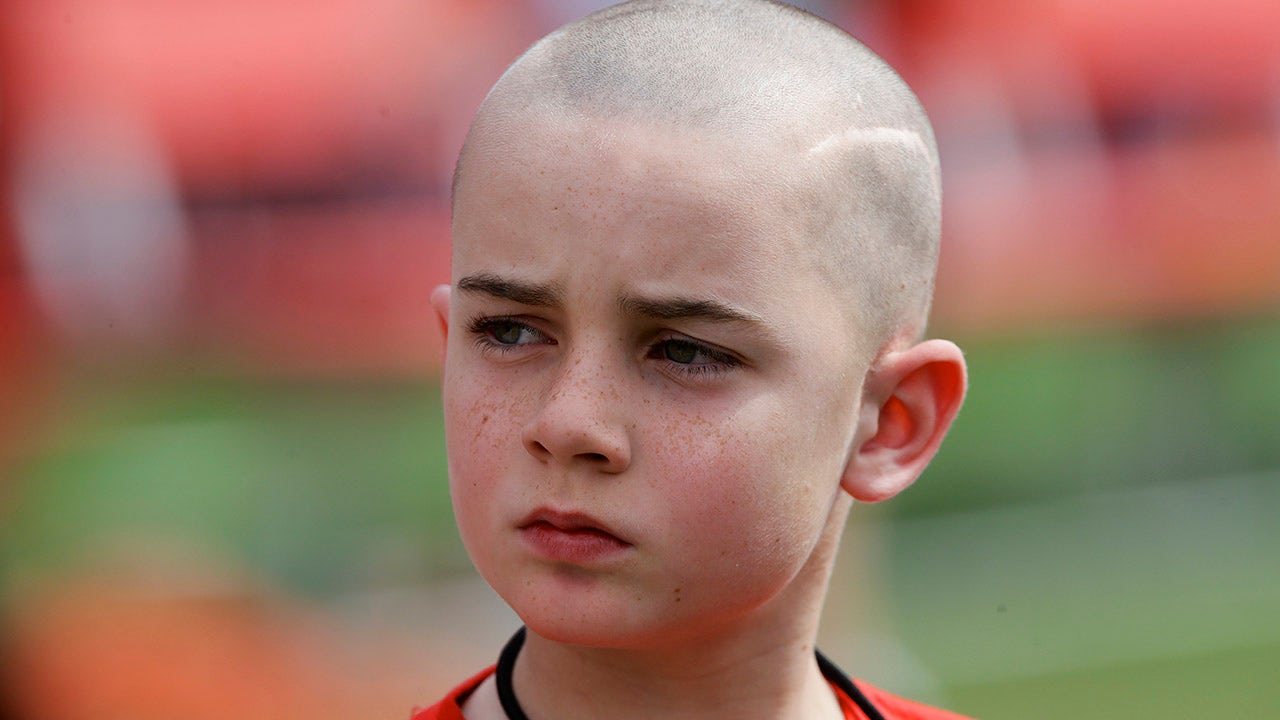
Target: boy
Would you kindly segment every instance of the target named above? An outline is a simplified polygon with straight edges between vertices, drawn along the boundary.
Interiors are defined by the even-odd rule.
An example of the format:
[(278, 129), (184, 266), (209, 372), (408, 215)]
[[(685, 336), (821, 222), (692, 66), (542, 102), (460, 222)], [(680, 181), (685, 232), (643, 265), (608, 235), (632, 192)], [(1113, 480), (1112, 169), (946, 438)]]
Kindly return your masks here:
[(851, 681), (814, 652), (817, 622), (840, 533), (853, 500), (887, 500), (913, 482), (937, 449), (964, 396), (963, 356), (951, 342), (919, 341), (930, 301), (939, 227), (938, 166), (930, 127), (912, 93), (878, 58), (839, 30), (801, 11), (763, 0), (639, 1), (602, 11), (544, 38), (511, 66), (480, 107), (461, 154), (454, 182), (452, 283), (431, 295), (447, 333), (444, 403), (452, 496), (461, 537), (482, 575), (526, 623), (497, 663), (416, 717), (467, 720), (955, 718)]

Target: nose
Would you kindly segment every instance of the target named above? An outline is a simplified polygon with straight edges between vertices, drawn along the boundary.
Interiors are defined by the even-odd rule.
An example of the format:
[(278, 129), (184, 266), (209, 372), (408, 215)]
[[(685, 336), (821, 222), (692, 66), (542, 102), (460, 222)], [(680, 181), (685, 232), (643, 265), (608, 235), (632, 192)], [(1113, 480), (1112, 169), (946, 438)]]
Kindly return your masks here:
[(579, 360), (565, 370), (550, 389), (538, 410), (523, 430), (523, 443), (529, 454), (543, 463), (555, 463), (567, 466), (586, 466), (605, 473), (617, 474), (625, 470), (631, 462), (631, 447), (628, 431), (618, 416), (619, 401), (616, 384), (599, 368), (589, 369)]

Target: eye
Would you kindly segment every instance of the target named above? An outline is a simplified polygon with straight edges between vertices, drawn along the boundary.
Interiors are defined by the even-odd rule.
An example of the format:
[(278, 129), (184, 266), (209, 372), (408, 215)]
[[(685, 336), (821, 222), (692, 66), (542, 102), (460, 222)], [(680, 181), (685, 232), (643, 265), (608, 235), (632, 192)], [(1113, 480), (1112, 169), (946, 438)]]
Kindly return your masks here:
[(494, 321), (487, 326), (487, 335), (496, 342), (506, 345), (512, 345), (523, 344), (529, 341), (529, 336), (533, 335), (533, 331), (528, 327), (518, 323), (509, 321)]
[(742, 363), (730, 353), (696, 341), (678, 338), (668, 338), (655, 343), (650, 350), (648, 356), (653, 359), (661, 360), (668, 364), (672, 371), (689, 375), (726, 372)]
[(701, 350), (697, 345), (691, 342), (675, 340), (669, 340), (661, 344), (665, 359), (680, 364), (692, 364), (698, 361)]
[(472, 321), (469, 326), (470, 332), (475, 336), (476, 342), (484, 348), (501, 351), (508, 351), (522, 346), (540, 344), (550, 344), (554, 342), (542, 332), (529, 324), (511, 318), (499, 317), (481, 317)]

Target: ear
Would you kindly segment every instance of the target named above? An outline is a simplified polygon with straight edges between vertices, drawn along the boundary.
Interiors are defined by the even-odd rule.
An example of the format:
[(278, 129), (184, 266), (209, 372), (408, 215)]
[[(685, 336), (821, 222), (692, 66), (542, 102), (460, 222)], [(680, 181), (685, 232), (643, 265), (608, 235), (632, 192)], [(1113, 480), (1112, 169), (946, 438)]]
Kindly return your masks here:
[(447, 342), (449, 322), (449, 314), (451, 303), (451, 285), (439, 285), (433, 289), (430, 295), (430, 303), (435, 311), (438, 322), (439, 321), (443, 337)]
[(942, 340), (929, 340), (903, 350), (884, 353), (874, 363), (864, 384), (862, 403), (854, 447), (842, 478), (842, 487), (858, 501), (876, 502), (893, 497), (913, 483), (934, 456), (960, 407), (967, 388), (967, 375), (963, 354), (955, 344)]

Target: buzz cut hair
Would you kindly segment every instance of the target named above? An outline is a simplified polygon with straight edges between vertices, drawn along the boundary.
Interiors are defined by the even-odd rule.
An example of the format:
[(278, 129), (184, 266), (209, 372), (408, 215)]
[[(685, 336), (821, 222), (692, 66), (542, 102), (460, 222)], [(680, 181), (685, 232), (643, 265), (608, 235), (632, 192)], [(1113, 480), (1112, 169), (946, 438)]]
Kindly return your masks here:
[(742, 143), (744, 148), (767, 143), (782, 149), (821, 191), (810, 194), (810, 244), (819, 274), (846, 297), (873, 354), (896, 341), (912, 342), (922, 336), (932, 299), (941, 225), (941, 189), (938, 153), (931, 125), (918, 99), (898, 74), (876, 54), (841, 29), (799, 8), (770, 0), (633, 0), (601, 10), (554, 32), (533, 45), (508, 68), (481, 105), (461, 151), (453, 179), (454, 197), (467, 184), (466, 156), (472, 145), (504, 133), (517, 133), (529, 119), (588, 119), (637, 121), (676, 131), (697, 130)]

